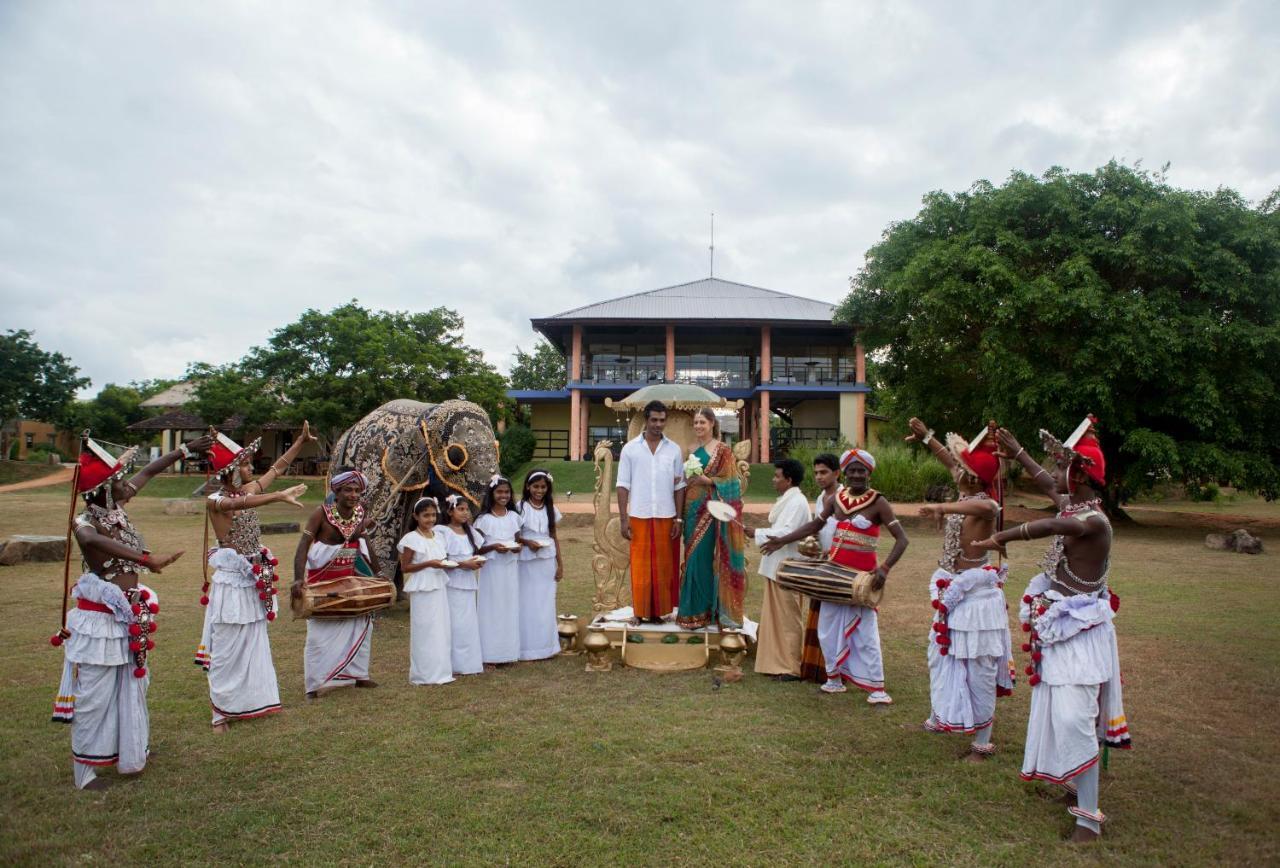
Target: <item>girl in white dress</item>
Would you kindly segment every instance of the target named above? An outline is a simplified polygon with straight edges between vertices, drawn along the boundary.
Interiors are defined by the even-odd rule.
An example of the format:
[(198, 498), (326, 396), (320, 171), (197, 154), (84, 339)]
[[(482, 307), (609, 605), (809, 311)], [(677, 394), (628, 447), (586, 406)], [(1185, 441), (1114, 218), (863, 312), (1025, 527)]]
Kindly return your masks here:
[(457, 565), (446, 569), (450, 624), (452, 669), (455, 675), (468, 675), (484, 672), (477, 614), (478, 574), (485, 558), (478, 553), (485, 539), (471, 527), (470, 505), (462, 495), (452, 494), (445, 499), (447, 523), (441, 526), (439, 537), (444, 543), (448, 561)]
[(556, 534), (556, 525), (562, 516), (554, 504), (552, 475), (545, 470), (535, 469), (525, 479), (520, 510), (521, 526), (516, 540), (521, 544), (519, 559), (519, 616), (520, 660), (544, 659), (558, 654), (556, 584), (563, 578), (563, 565)]
[(436, 535), (444, 529), (437, 527), (438, 505), (433, 497), (423, 497), (414, 504), (413, 512), (416, 528), (405, 535), (397, 544), (403, 581), (403, 589), (410, 602), (410, 680), (414, 685), (445, 684), (453, 681), (451, 654), (451, 635), (446, 575), (443, 566), (447, 556), (444, 542)]
[(478, 613), (483, 662), (487, 665), (512, 663), (520, 658), (519, 604), (519, 566), (517, 553), (522, 549), (515, 539), (521, 528), (521, 517), (512, 507), (513, 491), (509, 480), (496, 474), (491, 481), (475, 526), (485, 540), (479, 551), (488, 557), (479, 574)]

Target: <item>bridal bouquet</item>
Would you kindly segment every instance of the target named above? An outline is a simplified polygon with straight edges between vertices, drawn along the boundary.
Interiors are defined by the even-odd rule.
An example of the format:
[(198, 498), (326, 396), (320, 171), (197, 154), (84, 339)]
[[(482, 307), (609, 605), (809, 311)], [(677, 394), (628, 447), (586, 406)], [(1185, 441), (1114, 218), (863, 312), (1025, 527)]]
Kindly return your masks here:
[(702, 463), (696, 455), (690, 454), (684, 463), (683, 470), (686, 478), (690, 478), (701, 475), (705, 469)]

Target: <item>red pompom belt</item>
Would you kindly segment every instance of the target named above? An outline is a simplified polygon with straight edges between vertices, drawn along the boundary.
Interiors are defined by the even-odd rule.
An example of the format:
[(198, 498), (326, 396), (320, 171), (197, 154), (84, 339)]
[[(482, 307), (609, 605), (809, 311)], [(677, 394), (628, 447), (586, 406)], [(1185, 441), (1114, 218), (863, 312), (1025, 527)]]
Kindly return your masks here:
[(107, 605), (86, 600), (82, 598), (77, 598), (77, 608), (82, 610), (98, 612), (108, 614), (113, 614), (113, 610)]

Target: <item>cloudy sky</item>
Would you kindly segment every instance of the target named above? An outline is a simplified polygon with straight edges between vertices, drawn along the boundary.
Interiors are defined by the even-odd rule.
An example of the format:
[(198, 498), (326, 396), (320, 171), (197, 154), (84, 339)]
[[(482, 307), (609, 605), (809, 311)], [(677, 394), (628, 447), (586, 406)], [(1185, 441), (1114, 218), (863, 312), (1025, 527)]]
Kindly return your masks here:
[(888, 223), (914, 215), (923, 193), (1060, 166), (1087, 171), (1114, 157), (1154, 168), (1170, 162), (1169, 182), (1187, 188), (1233, 187), (1255, 202), (1280, 185), (1280, 3), (1248, 3), (652, 2), (110, 2), (0, 1), (0, 328), (32, 328), (40, 345), (68, 353), (98, 388), (108, 382), (179, 375), (189, 361), (231, 362), (308, 307), (329, 308), (355, 297), (368, 307), (415, 310), (446, 304), (466, 316), (466, 339), (505, 371), (515, 345), (532, 345), (529, 317), (707, 275), (708, 212), (716, 212), (716, 275), (834, 302)]

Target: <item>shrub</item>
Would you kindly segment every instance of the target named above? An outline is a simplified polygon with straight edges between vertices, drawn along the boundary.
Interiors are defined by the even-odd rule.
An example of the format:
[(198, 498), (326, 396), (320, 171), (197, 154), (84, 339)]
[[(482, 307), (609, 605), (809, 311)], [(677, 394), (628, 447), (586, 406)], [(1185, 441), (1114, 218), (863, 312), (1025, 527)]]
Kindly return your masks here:
[[(950, 474), (938, 461), (921, 449), (894, 443), (883, 443), (870, 450), (876, 460), (877, 465), (870, 484), (891, 501), (910, 502), (925, 502), (932, 488), (936, 497), (938, 489), (952, 489), (953, 484)], [(813, 459), (822, 452), (831, 452), (838, 456), (851, 447), (842, 439), (825, 445), (793, 445), (787, 453), (805, 467), (806, 474), (802, 489), (810, 499), (816, 497), (818, 489), (812, 473)]]
[(509, 477), (521, 467), (532, 459), (536, 446), (536, 437), (531, 429), (523, 425), (512, 425), (499, 436), (500, 450), (500, 470), (503, 475)]

